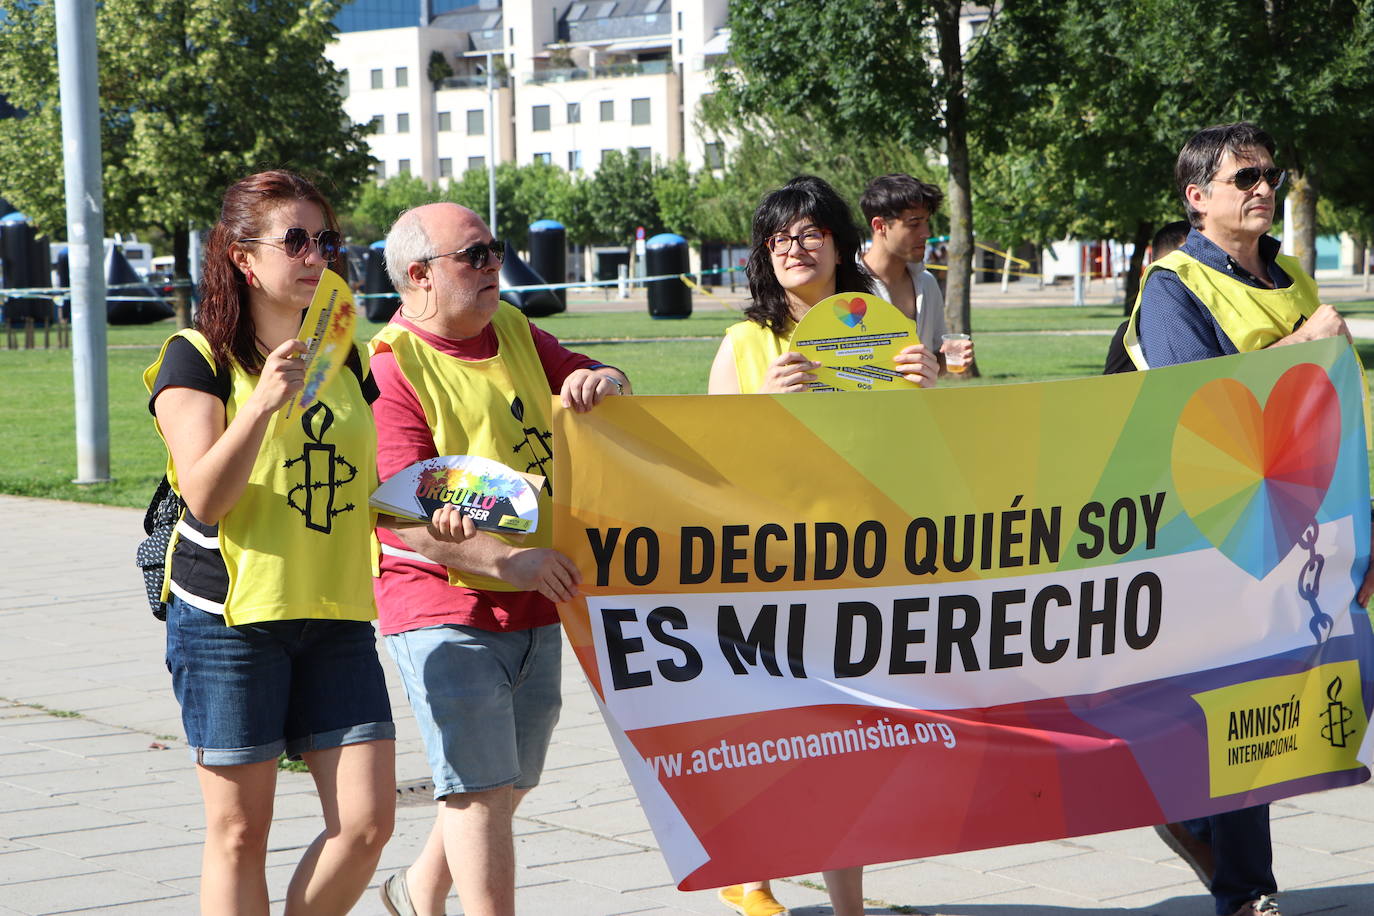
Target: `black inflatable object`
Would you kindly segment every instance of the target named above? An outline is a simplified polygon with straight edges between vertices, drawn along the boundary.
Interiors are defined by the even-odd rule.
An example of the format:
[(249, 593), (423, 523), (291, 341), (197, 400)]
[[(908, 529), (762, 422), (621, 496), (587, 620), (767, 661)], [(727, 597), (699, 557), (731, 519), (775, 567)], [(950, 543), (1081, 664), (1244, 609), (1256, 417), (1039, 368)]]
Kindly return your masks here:
[[(522, 311), (526, 316), (537, 317), (555, 314), (564, 310), (565, 306), (552, 290), (535, 288), (523, 290), (502, 289), (500, 297)], [(508, 247), (500, 272), (501, 285), (509, 287), (538, 287), (547, 285), (547, 281), (521, 260), (514, 250)]]
[(365, 250), (363, 292), (370, 297), (363, 300), (366, 317), (371, 321), (381, 323), (388, 322), (400, 306), (400, 300), (385, 269), (385, 257), (383, 248), (370, 248)]
[[(3, 273), (3, 289), (45, 288), (51, 285), (48, 267), (49, 247), (47, 240), (37, 236), (33, 227), (26, 221), (11, 219), (0, 222), (0, 269)], [(5, 299), (3, 306), (4, 320), (11, 325), (22, 324), (26, 318), (42, 323), (52, 320), (55, 314), (52, 299), (36, 297), (16, 297)]]
[[(109, 324), (116, 325), (145, 324), (167, 319), (175, 314), (173, 306), (142, 278), (130, 264), (119, 245), (111, 245), (107, 250), (105, 261), (105, 273), (107, 285), (107, 316)], [(126, 286), (120, 290), (116, 286)]]
[(646, 244), (646, 271), (648, 276), (673, 275), (667, 279), (651, 281), (646, 284), (649, 315), (655, 318), (687, 318), (692, 314), (692, 301), (690, 288), (675, 275), (686, 273), (689, 269), (688, 243), (683, 237), (672, 233), (661, 233), (649, 239)]
[[(565, 226), (553, 220), (538, 220), (529, 226), (530, 267), (538, 274), (556, 284), (565, 283), (567, 275), (567, 251)], [(552, 291), (562, 305), (559, 311), (566, 310), (567, 301), (566, 288), (560, 288)]]

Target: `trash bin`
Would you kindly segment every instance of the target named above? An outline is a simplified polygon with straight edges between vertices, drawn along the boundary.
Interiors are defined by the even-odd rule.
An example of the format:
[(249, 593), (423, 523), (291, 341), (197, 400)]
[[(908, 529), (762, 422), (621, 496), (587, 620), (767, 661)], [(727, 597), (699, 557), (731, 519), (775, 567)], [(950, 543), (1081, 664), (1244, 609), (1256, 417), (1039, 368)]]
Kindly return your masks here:
[(678, 274), (686, 273), (689, 269), (688, 243), (683, 237), (673, 233), (661, 233), (649, 239), (646, 244), (645, 260), (647, 276), (673, 275), (665, 279), (647, 282), (648, 310), (651, 317), (660, 318), (685, 318), (691, 316), (692, 304), (690, 288), (678, 278)]
[[(3, 289), (46, 288), (51, 285), (51, 278), (40, 262), (47, 258), (48, 248), (47, 240), (38, 238), (32, 225), (19, 213), (9, 213), (0, 223), (0, 271), (3, 275)], [(3, 305), (4, 320), (12, 326), (22, 324), (27, 318), (43, 324), (52, 320), (54, 309), (51, 299), (35, 297), (7, 298)]]
[(367, 251), (363, 292), (368, 297), (363, 299), (363, 307), (368, 320), (379, 323), (388, 322), (399, 307), (400, 300), (386, 271), (384, 249), (381, 242), (374, 243)]
[[(560, 285), (566, 282), (567, 272), (566, 228), (555, 220), (539, 220), (529, 225), (529, 267), (547, 282)], [(564, 287), (549, 291), (559, 300), (561, 307), (557, 311), (565, 311), (567, 306), (567, 292)]]

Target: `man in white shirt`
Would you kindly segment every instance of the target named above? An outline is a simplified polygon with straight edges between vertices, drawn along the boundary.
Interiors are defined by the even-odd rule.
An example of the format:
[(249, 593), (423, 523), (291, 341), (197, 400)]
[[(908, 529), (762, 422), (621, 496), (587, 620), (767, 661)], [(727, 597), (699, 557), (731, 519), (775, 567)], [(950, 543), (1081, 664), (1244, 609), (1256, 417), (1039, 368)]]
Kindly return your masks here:
[(944, 199), (938, 188), (906, 174), (890, 174), (871, 180), (859, 203), (873, 234), (873, 243), (861, 260), (875, 280), (875, 293), (915, 320), (919, 338), (927, 347), (938, 348), (941, 374), (947, 374), (947, 359), (954, 355), (956, 364), (968, 365), (973, 359), (972, 340), (941, 341), (946, 332), (943, 297), (936, 279), (925, 269), (924, 260), (927, 242), (931, 236), (930, 219)]

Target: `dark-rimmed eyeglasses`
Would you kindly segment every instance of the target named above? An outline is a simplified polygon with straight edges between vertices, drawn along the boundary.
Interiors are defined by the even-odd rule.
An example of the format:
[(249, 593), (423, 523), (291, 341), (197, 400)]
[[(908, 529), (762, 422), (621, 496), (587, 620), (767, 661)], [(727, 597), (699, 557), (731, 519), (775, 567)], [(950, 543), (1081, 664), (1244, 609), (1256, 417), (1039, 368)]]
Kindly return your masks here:
[(803, 250), (814, 251), (819, 249), (824, 245), (826, 237), (830, 234), (828, 230), (820, 229), (809, 229), (797, 235), (790, 235), (783, 233), (775, 234), (765, 239), (764, 245), (774, 256), (784, 256), (790, 252), (795, 241)]
[(1213, 180), (1234, 184), (1239, 191), (1248, 191), (1257, 185), (1262, 178), (1267, 183), (1272, 191), (1278, 191), (1286, 179), (1286, 171), (1275, 167), (1264, 169), (1253, 166), (1249, 166), (1238, 169), (1230, 178), (1214, 178)]
[(294, 260), (305, 257), (311, 242), (315, 244), (321, 258), (327, 262), (332, 262), (338, 258), (342, 245), (342, 239), (339, 233), (331, 229), (322, 230), (312, 238), (306, 229), (299, 227), (292, 227), (284, 231), (284, 236), (274, 237), (261, 237), (238, 239), (239, 243), (258, 242), (281, 242), (287, 257)]
[(452, 257), (458, 259), (464, 259), (474, 269), (480, 270), (486, 267), (493, 256), (498, 264), (503, 264), (506, 253), (506, 242), (494, 238), (490, 243), (480, 243), (461, 249), (420, 259), (421, 264), (435, 259)]

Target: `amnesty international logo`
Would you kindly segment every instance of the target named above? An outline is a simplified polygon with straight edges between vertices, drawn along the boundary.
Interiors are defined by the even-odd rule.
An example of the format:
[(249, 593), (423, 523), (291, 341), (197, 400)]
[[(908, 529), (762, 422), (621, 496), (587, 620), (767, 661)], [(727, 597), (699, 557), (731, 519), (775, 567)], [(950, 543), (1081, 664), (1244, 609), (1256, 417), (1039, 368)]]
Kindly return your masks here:
[(303, 466), (303, 481), (290, 489), (287, 494), (287, 504), (303, 516), (307, 527), (325, 533), (331, 532), (333, 517), (356, 508), (351, 501), (339, 507), (337, 498), (340, 488), (349, 483), (356, 477), (358, 468), (338, 453), (335, 445), (324, 443), (324, 436), (334, 421), (334, 414), (323, 401), (318, 401), (301, 416), (301, 423), (307, 438), (302, 454), (285, 462), (284, 467)]
[(1343, 748), (1347, 746), (1347, 739), (1352, 737), (1357, 733), (1352, 729), (1346, 730), (1354, 717), (1354, 710), (1341, 701), (1342, 680), (1338, 675), (1327, 685), (1326, 692), (1328, 703), (1323, 714), (1324, 722), (1321, 728), (1321, 735), (1332, 747)]
[(1210, 793), (1215, 799), (1318, 774), (1339, 772), (1359, 766), (1355, 756), (1367, 723), (1359, 688), (1360, 681), (1358, 663), (1352, 660), (1323, 664), (1298, 673), (1248, 681), (1193, 695), (1206, 717), (1210, 783)]

